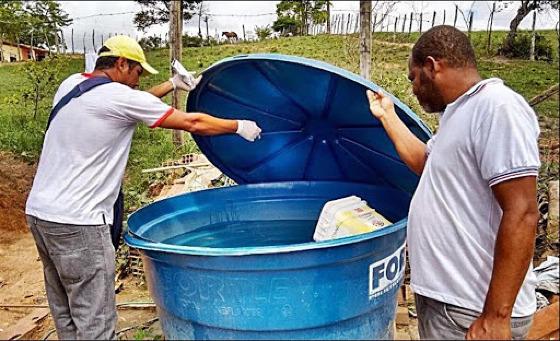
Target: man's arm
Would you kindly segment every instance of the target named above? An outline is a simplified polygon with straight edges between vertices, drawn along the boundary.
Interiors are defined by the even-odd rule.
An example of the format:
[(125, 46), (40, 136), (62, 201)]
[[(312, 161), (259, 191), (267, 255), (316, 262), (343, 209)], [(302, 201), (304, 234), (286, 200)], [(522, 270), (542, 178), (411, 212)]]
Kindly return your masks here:
[(526, 176), (502, 182), (492, 187), (493, 192), (503, 212), (495, 246), (494, 259), (492, 274), (482, 314), (471, 326), (467, 334), (467, 339), (511, 339), (511, 316), (514, 304), (520, 288), (523, 282), (533, 256), (537, 223), (539, 216), (536, 198), (536, 176)]
[(389, 137), (393, 143), (400, 157), (410, 169), (418, 175), (422, 174), (426, 161), (426, 145), (413, 134), (399, 118), (395, 111), (393, 103), (390, 98), (386, 96), (381, 92), (377, 93), (367, 90), (367, 94), (372, 114), (381, 122)]
[(166, 118), (159, 126), (160, 128), (178, 129), (199, 135), (216, 135), (232, 133), (236, 133), (238, 126), (238, 122), (235, 120), (217, 118), (207, 114), (195, 112), (187, 113), (174, 109), (173, 113)]
[(170, 92), (174, 90), (173, 83), (169, 80), (168, 80), (147, 90), (147, 92), (148, 92), (155, 96), (159, 98), (161, 98), (168, 94)]

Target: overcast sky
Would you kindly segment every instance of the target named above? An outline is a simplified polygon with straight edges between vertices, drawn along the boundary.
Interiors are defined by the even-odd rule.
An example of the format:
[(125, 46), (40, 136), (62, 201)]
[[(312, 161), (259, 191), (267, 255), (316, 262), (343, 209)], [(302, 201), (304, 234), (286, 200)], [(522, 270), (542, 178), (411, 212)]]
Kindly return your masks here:
[[(73, 24), (63, 30), (68, 47), (71, 47), (71, 33), (73, 28), (75, 49), (81, 52), (84, 40), (88, 52), (93, 49), (92, 33), (95, 29), (95, 44), (98, 49), (101, 44), (102, 34), (104, 39), (116, 33), (126, 34), (138, 39), (147, 35), (161, 35), (164, 39), (168, 29), (167, 25), (151, 27), (146, 33), (137, 30), (133, 23), (134, 14), (140, 10), (140, 6), (136, 2), (130, 1), (61, 1), (62, 7), (74, 20)], [(275, 13), (277, 1), (203, 1), (209, 18), (209, 32), (212, 37), (223, 31), (235, 31), (241, 38), (243, 24), (248, 36), (254, 31), (255, 26), (262, 26), (271, 25), (277, 17)], [(456, 4), (467, 14), (470, 8), (474, 13), (474, 21), (473, 25), (475, 30), (486, 29), (489, 15), (493, 1), (399, 1), (391, 13), (393, 17), (402, 16), (411, 12), (424, 13), (424, 19), (425, 25), (430, 25), (433, 11), (437, 11), (436, 23), (440, 24), (443, 19), (443, 11), (446, 11), (446, 23), (452, 23)], [(509, 5), (494, 16), (493, 30), (507, 29), (519, 6), (520, 1), (505, 1)], [(356, 16), (359, 11), (359, 1), (333, 1), (331, 7), (332, 15), (351, 13)], [(537, 28), (554, 28), (558, 21), (558, 11), (550, 10), (537, 15)], [(198, 31), (198, 17), (196, 16), (184, 25), (184, 32), (195, 36)], [(525, 18), (521, 24), (521, 28), (530, 28), (532, 23), (532, 15)], [(460, 14), (456, 24), (465, 28), (465, 22)], [(203, 35), (206, 36), (206, 28), (203, 21), (202, 26)], [(392, 31), (394, 19), (390, 19), (390, 26)]]

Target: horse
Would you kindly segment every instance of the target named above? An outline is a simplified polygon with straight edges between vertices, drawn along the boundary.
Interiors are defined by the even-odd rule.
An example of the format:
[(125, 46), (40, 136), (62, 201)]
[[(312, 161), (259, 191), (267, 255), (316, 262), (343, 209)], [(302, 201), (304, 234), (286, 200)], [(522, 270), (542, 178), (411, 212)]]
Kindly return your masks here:
[(237, 34), (234, 32), (224, 32), (226, 31), (222, 32), (222, 36), (225, 36), (228, 40), (232, 41), (235, 40), (235, 42), (238, 38)]

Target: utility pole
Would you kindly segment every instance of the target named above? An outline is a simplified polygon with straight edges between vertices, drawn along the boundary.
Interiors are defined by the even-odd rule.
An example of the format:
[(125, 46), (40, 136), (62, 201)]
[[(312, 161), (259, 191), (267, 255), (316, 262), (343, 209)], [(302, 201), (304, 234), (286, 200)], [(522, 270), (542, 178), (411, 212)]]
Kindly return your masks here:
[[(171, 62), (174, 58), (181, 62), (182, 48), (182, 24), (183, 20), (182, 13), (182, 1), (178, 0), (172, 0), (170, 8), (170, 31), (169, 29), (171, 52)], [(180, 146), (184, 144), (183, 132), (180, 130), (173, 130), (173, 142), (175, 146)], [(179, 90), (174, 90), (172, 97), (172, 106), (175, 108), (179, 108), (180, 104)], [(174, 73), (172, 69), (170, 73)]]
[(372, 43), (371, 30), (371, 18), (372, 4), (371, 0), (360, 0), (360, 75), (367, 80), (371, 79), (370, 72), (371, 74), (371, 47)]

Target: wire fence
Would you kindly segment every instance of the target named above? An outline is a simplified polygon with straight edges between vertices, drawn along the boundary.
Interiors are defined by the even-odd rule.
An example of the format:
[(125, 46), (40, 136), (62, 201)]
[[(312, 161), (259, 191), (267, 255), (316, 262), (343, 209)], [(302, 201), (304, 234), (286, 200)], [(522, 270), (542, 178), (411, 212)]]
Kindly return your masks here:
[[(516, 8), (503, 9), (499, 11), (493, 11), (490, 7), (488, 12), (482, 13), (471, 11), (465, 11), (456, 6), (454, 10), (444, 10), (428, 12), (411, 11), (403, 14), (397, 14), (390, 10), (372, 12), (371, 26), (372, 34), (384, 32), (403, 33), (424, 32), (433, 26), (443, 24), (452, 25), (466, 32), (476, 31), (503, 30), (504, 26), (492, 27), (492, 22), (501, 17), (510, 17), (516, 13)], [(158, 38), (158, 44), (162, 47), (168, 44), (168, 33), (163, 25), (157, 33), (147, 34), (134, 28), (131, 23), (124, 21), (119, 29), (108, 29), (105, 24), (108, 19), (114, 23), (113, 17), (135, 14), (133, 11), (88, 15), (74, 18), (73, 24), (59, 31), (59, 42), (52, 45), (60, 47), (60, 52), (65, 53), (81, 54), (97, 51), (103, 44), (106, 39), (118, 34), (127, 35), (137, 40), (150, 35)], [(258, 17), (267, 17), (268, 24), (263, 26), (272, 25), (278, 15), (272, 11), (267, 13), (243, 14), (205, 13), (200, 19), (196, 14), (192, 17), (184, 31), (190, 31), (191, 35), (196, 36), (200, 31), (200, 36), (205, 39), (211, 38), (218, 42), (229, 42), (258, 39), (252, 27), (256, 27), (250, 19)], [(301, 29), (308, 35), (329, 34), (340, 35), (357, 34), (360, 30), (359, 10), (332, 10), (329, 21), (318, 24), (311, 23), (299, 28), (297, 33), (301, 34)], [(239, 18), (239, 22), (243, 29), (236, 33), (238, 38), (234, 41), (220, 34), (225, 30), (219, 19), (224, 17)], [(558, 31), (558, 10), (549, 10), (536, 13), (537, 27), (549, 26)], [(532, 26), (526, 22), (531, 21), (532, 15), (527, 15), (523, 22), (527, 26)], [(195, 27), (197, 22), (201, 23), (200, 28)]]

